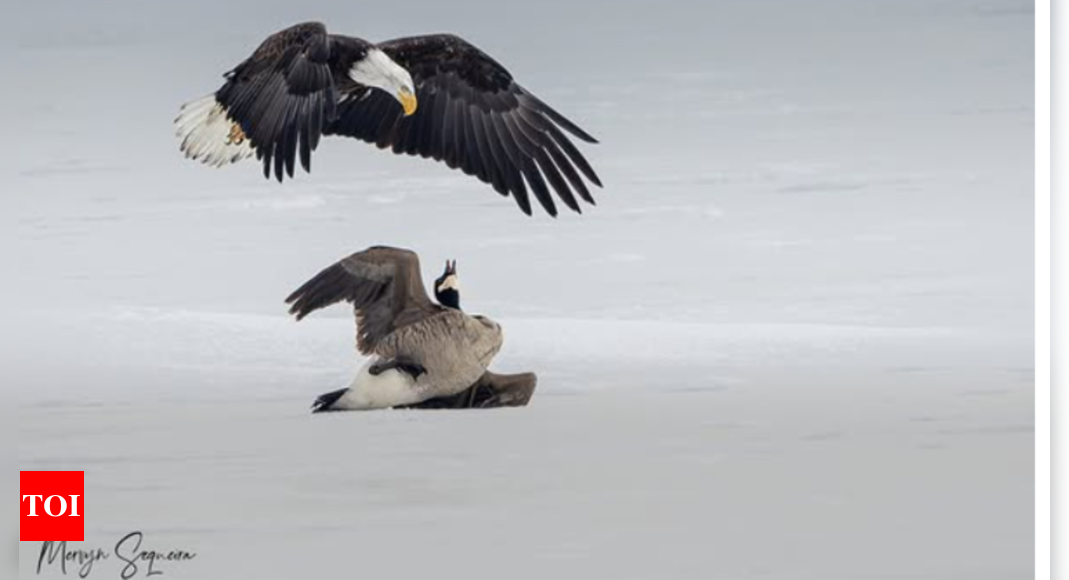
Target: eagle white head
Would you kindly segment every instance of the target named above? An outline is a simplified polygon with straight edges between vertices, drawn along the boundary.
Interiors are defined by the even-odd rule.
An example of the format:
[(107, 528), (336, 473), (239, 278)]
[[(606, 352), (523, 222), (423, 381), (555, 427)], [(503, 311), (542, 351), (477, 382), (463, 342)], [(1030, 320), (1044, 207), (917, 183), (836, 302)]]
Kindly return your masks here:
[(413, 114), (417, 108), (417, 103), (415, 87), (410, 73), (387, 56), (381, 49), (371, 47), (364, 58), (355, 62), (349, 71), (349, 77), (354, 81), (362, 85), (384, 90), (398, 100), (402, 106), (406, 116)]

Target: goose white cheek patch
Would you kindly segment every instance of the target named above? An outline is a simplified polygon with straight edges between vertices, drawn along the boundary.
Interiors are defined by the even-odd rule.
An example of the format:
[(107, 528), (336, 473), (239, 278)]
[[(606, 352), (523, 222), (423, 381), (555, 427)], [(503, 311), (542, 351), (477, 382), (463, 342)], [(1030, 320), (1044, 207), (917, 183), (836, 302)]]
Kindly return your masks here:
[(448, 289), (452, 289), (458, 292), (460, 291), (460, 286), (459, 281), (456, 275), (448, 275), (442, 282), (438, 287), (438, 291), (443, 291)]

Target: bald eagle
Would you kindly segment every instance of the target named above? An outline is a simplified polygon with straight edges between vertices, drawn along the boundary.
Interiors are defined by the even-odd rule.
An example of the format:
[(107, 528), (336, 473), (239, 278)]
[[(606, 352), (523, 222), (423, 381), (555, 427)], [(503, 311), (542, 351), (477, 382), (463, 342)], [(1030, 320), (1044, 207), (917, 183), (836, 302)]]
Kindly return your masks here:
[(261, 161), (265, 177), (293, 177), (297, 157), (305, 171), (310, 171), (312, 154), (325, 134), (356, 138), (394, 152), (433, 158), (491, 185), (501, 196), (511, 195), (523, 213), (532, 214), (529, 190), (550, 216), (558, 213), (550, 188), (572, 211), (581, 212), (577, 198), (595, 204), (585, 180), (600, 187), (602, 182), (566, 133), (591, 144), (597, 140), (517, 83), (507, 69), (479, 49), (457, 36), (446, 34), (401, 38), (375, 44), (361, 39), (327, 33), (324, 24), (313, 22), (296, 25), (267, 37), (251, 56), (224, 75), (225, 84), (215, 93), (184, 105), (175, 123), (185, 156), (217, 167), (254, 157)]

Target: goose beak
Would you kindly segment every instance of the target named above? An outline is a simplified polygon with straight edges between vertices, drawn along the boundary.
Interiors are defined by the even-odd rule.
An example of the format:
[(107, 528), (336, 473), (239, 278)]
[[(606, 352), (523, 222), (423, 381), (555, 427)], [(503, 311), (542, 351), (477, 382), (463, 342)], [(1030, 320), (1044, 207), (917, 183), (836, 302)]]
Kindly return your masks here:
[(402, 87), (397, 94), (397, 98), (402, 106), (406, 117), (415, 113), (417, 109), (418, 105), (416, 97), (412, 91), (406, 87)]

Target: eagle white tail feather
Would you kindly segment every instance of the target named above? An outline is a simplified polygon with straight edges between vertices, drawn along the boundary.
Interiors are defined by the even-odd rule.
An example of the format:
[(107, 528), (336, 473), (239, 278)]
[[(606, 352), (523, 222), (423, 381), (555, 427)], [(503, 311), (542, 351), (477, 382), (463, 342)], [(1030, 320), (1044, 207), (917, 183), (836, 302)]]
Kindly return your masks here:
[(187, 158), (198, 160), (207, 165), (219, 167), (255, 156), (255, 151), (250, 140), (244, 139), (236, 143), (231, 136), (235, 125), (229, 118), (223, 106), (215, 100), (214, 94), (182, 105), (180, 114), (175, 120), (176, 134), (181, 140), (181, 149)]

